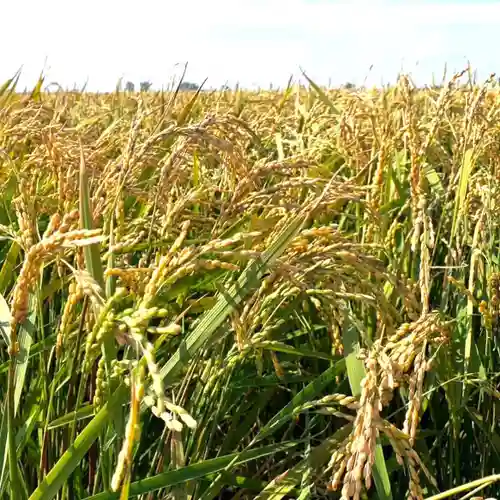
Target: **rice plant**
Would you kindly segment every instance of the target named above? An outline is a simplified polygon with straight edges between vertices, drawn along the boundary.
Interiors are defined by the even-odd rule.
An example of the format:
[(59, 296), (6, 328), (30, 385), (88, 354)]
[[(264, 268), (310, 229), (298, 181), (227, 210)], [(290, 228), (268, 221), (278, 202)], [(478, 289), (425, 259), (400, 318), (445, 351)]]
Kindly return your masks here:
[(500, 209), (500, 100), (492, 78), (481, 87), (466, 81), (463, 72), (439, 88), (417, 89), (404, 74), (393, 87), (375, 90), (328, 90), (310, 82), (273, 92), (116, 92), (109, 94), (43, 91), (43, 79), (30, 94), (17, 93), (15, 77), (0, 88), (0, 277), (1, 348), (0, 498), (39, 500), (181, 499), (436, 499), (495, 494), (499, 489), (500, 437), (495, 425), (499, 407)]

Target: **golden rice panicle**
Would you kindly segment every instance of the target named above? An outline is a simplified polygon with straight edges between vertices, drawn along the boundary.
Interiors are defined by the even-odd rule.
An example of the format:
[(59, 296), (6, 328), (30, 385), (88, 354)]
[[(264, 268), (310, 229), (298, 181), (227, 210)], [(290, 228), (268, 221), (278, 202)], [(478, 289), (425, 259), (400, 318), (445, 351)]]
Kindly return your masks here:
[(19, 183), (19, 196), (13, 200), (13, 206), (17, 216), (20, 234), (21, 245), (26, 251), (35, 244), (38, 239), (35, 204), (36, 196), (36, 175), (28, 179), (27, 176), (21, 176), (18, 181)]
[(437, 345), (447, 343), (449, 338), (448, 326), (442, 322), (438, 314), (434, 313), (430, 313), (409, 324), (402, 324), (396, 333), (388, 341), (384, 348), (385, 352), (389, 355), (392, 361), (401, 373), (407, 373), (412, 369), (415, 358), (422, 351), (424, 351), (429, 343)]
[[(97, 357), (101, 347), (106, 337), (114, 334), (119, 327), (116, 322), (117, 316), (115, 309), (117, 305), (127, 294), (126, 288), (118, 288), (113, 296), (108, 299), (103, 305), (100, 301), (99, 306), (95, 308), (95, 320), (91, 329), (86, 338), (84, 359), (83, 360), (83, 368), (85, 372), (89, 373), (93, 363)], [(87, 293), (93, 294), (95, 290), (91, 285)]]
[(49, 221), (49, 223), (41, 239), (45, 239), (51, 236), (57, 231), (59, 231), (61, 224), (62, 219), (60, 213), (56, 212), (51, 217)]
[(377, 425), (382, 407), (379, 395), (377, 370), (378, 366), (376, 359), (370, 356), (365, 360), (366, 374), (361, 383), (361, 393), (358, 410), (351, 435), (351, 441), (342, 490), (342, 498), (346, 500), (358, 500), (361, 496), (364, 484), (367, 489), (371, 488), (372, 476), (372, 469), (375, 459), (375, 450), (378, 433)]
[(430, 367), (430, 366), (425, 357), (425, 347), (416, 355), (414, 363), (413, 371), (410, 376), (409, 395), (408, 397), (409, 401), (404, 423), (403, 431), (410, 436), (410, 443), (413, 447), (415, 441), (420, 415), (420, 410), (423, 399), (423, 389), (425, 373)]
[(158, 265), (154, 271), (146, 287), (141, 306), (146, 307), (153, 301), (157, 291), (164, 281), (165, 275), (174, 256), (180, 249), (186, 237), (190, 225), (190, 221), (185, 221), (181, 227), (181, 232), (166, 255), (161, 258)]
[(248, 339), (247, 332), (247, 327), (242, 323), (240, 314), (235, 310), (231, 316), (232, 329), (235, 333), (235, 339), (236, 345), (239, 351), (242, 352), (246, 345)]
[(105, 278), (111, 277), (116, 277), (122, 285), (136, 295), (139, 296), (143, 295), (145, 289), (150, 280), (152, 274), (154, 270), (148, 267), (141, 267), (139, 266), (135, 268), (108, 268), (105, 272)]
[(492, 273), (489, 279), (489, 286), (490, 300), (492, 311), (492, 315), (494, 320), (498, 319), (500, 308), (500, 273)]
[(92, 402), (95, 410), (98, 411), (102, 407), (104, 400), (104, 396), (108, 383), (106, 377), (106, 368), (105, 357), (100, 357), (98, 365), (96, 375), (95, 386), (95, 390)]
[(421, 211), (419, 217), (421, 222), (422, 232), (420, 236), (420, 270), (419, 281), (422, 309), (422, 315), (426, 315), (429, 311), (430, 305), (430, 285), (431, 281), (430, 274), (430, 268), (431, 258), (430, 251), (434, 245), (434, 234), (431, 219), (426, 212), (427, 203), (424, 195), (422, 192), (419, 204)]
[(26, 255), (18, 278), (14, 287), (11, 304), (11, 315), (12, 313), (11, 325), (12, 345), (13, 353), (17, 353), (17, 329), (18, 325), (24, 322), (28, 314), (29, 292), (34, 289), (40, 277), (40, 272), (43, 264), (47, 259), (52, 257), (67, 246), (76, 243), (80, 240), (97, 236), (99, 231), (78, 230), (68, 233), (61, 233), (57, 232), (50, 236), (31, 246)]
[(130, 385), (131, 389), (131, 401), (129, 417), (126, 427), (124, 440), (118, 458), (116, 466), (111, 482), (111, 488), (114, 492), (118, 491), (124, 479), (130, 474), (132, 465), (132, 459), (134, 444), (139, 440), (140, 434), (140, 404), (143, 399), (145, 390), (144, 383), (145, 374), (143, 370), (139, 370), (138, 374), (132, 381)]
[(116, 203), (115, 214), (116, 223), (115, 232), (115, 244), (121, 241), (122, 239), (125, 227), (125, 203), (123, 199), (123, 196), (119, 196), (119, 197)]
[(377, 359), (380, 367), (380, 380), (379, 389), (380, 399), (383, 406), (389, 404), (392, 399), (395, 388), (399, 385), (401, 374), (397, 365), (385, 352), (379, 352)]
[[(152, 307), (148, 309), (139, 307), (128, 315), (121, 317), (121, 321), (126, 325), (126, 329), (123, 333), (130, 339), (130, 343), (135, 346), (139, 353), (144, 357), (150, 377), (151, 377), (153, 398), (149, 405), (155, 415), (163, 418), (165, 411), (165, 388), (156, 363), (154, 348), (153, 344), (146, 339), (145, 332), (148, 325), (152, 318), (159, 317), (165, 317), (169, 314), (167, 310), (156, 307)], [(172, 327), (171, 330), (174, 334), (178, 330)]]
[(337, 445), (333, 452), (329, 462), (328, 469), (332, 469), (333, 475), (329, 485), (329, 490), (336, 491), (342, 486), (348, 458), (350, 451), (351, 443), (350, 436), (349, 436)]
[[(83, 294), (89, 298), (97, 316), (104, 304), (104, 292), (101, 287), (88, 271), (86, 269), (82, 270), (73, 270), (73, 275), (78, 286), (81, 289)], [(122, 296), (124, 293), (122, 290), (121, 292)]]
[(22, 246), (26, 251), (30, 248), (35, 244), (36, 232), (35, 224), (33, 219), (33, 215), (28, 210), (25, 204), (21, 202), (19, 197), (13, 204), (15, 208), (19, 227), (19, 238)]
[[(369, 196), (370, 209), (373, 214), (377, 214), (380, 208), (384, 193), (384, 173), (386, 169), (386, 164), (390, 161), (390, 157), (395, 140), (390, 138), (394, 133), (389, 126), (389, 120), (386, 119), (379, 141), (380, 144), (378, 154), (376, 170), (373, 175), (371, 189)], [(365, 241), (369, 242), (373, 241), (375, 233), (379, 230), (379, 226), (374, 222), (368, 225)]]
[(63, 313), (61, 317), (61, 321), (56, 341), (56, 356), (60, 358), (65, 341), (76, 306), (83, 298), (85, 294), (83, 288), (74, 280), (69, 286), (69, 292), (68, 297), (64, 306)]
[(58, 230), (61, 233), (66, 233), (70, 231), (78, 228), (79, 216), (79, 209), (74, 209), (64, 214)]
[(432, 485), (437, 488), (436, 482), (411, 445), (409, 441), (408, 436), (386, 420), (381, 420), (379, 428), (386, 436), (394, 449), (398, 463), (402, 465), (406, 464), (409, 474), (409, 488), (407, 494), (407, 498), (414, 500), (424, 500), (424, 491), (421, 485), (420, 474), (422, 471)]
[(414, 90), (407, 75), (401, 75), (399, 82), (399, 86), (404, 104), (404, 125), (410, 151), (411, 161), (410, 179), (412, 216), (415, 223), (415, 231), (418, 235), (420, 226), (418, 222), (418, 201), (420, 193), (420, 181), (419, 148), (419, 140), (415, 112), (414, 95)]
[(341, 356), (344, 354), (344, 346), (342, 340), (341, 331), (340, 326), (335, 322), (330, 329), (330, 335), (332, 342), (333, 350), (333, 354), (337, 354)]
[[(410, 471), (410, 491), (415, 499), (422, 499), (418, 473), (422, 467), (419, 458), (411, 447), (415, 439), (419, 420), (419, 414), (423, 398), (424, 375), (430, 368), (430, 363), (426, 358), (427, 345), (433, 343), (438, 345), (448, 339), (446, 325), (442, 323), (438, 314), (430, 313), (409, 324), (404, 324), (388, 339), (381, 337), (375, 341), (369, 351), (360, 355), (364, 360), (366, 374), (361, 383), (361, 394), (348, 446), (343, 457), (332, 459), (336, 467), (331, 485), (335, 490), (339, 485), (343, 474), (342, 498), (348, 500), (361, 498), (363, 484), (369, 490), (372, 480), (372, 468), (374, 463), (376, 440), (380, 429), (388, 434), (399, 461), (406, 460)], [(381, 417), (382, 408), (390, 402), (395, 388), (406, 383), (409, 379), (409, 390), (410, 402), (406, 415), (403, 431), (399, 431)]]

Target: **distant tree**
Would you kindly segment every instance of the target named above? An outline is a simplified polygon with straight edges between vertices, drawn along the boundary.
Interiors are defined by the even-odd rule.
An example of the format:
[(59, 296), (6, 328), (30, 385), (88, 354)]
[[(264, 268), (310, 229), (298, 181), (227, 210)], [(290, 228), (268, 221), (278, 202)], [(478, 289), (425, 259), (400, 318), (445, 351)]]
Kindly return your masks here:
[(127, 81), (125, 88), (126, 91), (129, 92), (134, 92), (135, 88), (135, 86), (133, 82), (129, 81)]
[(184, 81), (185, 82), (181, 82), (179, 86), (179, 90), (183, 90), (184, 91), (188, 90), (192, 91), (196, 91), (199, 89), (199, 85), (195, 83)]
[(352, 82), (346, 82), (348, 83), (344, 84), (344, 88), (350, 90), (355, 88), (355, 84), (351, 83)]
[(144, 81), (140, 83), (140, 88), (141, 92), (145, 92), (149, 91), (152, 85), (152, 83), (148, 81)]

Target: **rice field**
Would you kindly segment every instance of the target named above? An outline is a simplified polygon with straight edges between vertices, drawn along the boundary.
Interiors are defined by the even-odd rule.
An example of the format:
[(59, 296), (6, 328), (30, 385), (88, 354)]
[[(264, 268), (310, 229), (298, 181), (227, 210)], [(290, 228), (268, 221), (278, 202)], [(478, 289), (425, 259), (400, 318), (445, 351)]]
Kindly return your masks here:
[(500, 434), (496, 426), (500, 405), (500, 100), (492, 80), (480, 87), (459, 73), (437, 88), (417, 89), (405, 74), (390, 89), (323, 89), (311, 81), (307, 87), (291, 84), (281, 91), (167, 92), (112, 93), (44, 92), (42, 79), (30, 94), (15, 92), (15, 78), (0, 87), (0, 353), (0, 498), (39, 500), (170, 499), (174, 500), (251, 499), (455, 499), (495, 495), (500, 489)]

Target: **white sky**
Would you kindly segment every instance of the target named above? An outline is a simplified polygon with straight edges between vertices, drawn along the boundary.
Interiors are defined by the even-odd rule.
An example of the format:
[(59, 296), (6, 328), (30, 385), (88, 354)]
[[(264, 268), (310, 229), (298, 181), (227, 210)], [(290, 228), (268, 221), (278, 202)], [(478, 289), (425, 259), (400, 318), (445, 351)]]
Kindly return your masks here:
[(361, 85), (368, 75), (367, 84), (379, 84), (394, 81), (401, 69), (411, 72), (418, 83), (430, 83), (433, 71), (440, 80), (446, 61), (450, 71), (464, 69), (469, 59), (481, 78), (499, 69), (498, 36), (500, 25), (500, 1), (402, 0), (352, 0), (348, 2), (320, 0), (136, 0), (88, 0), (81, 2), (70, 0), (3, 0), (1, 8), (0, 43), (0, 80), (4, 81), (22, 66), (21, 87), (32, 85), (44, 67), (48, 82), (55, 81), (65, 87), (81, 86), (88, 80), (88, 88), (94, 90), (112, 90), (120, 77), (138, 84), (142, 80), (151, 80), (155, 87), (168, 86), (174, 74), (179, 75), (183, 64), (188, 61), (187, 80), (199, 83), (208, 76), (207, 86), (215, 87), (225, 83), (252, 86), (285, 85), (291, 74), (299, 75), (301, 66), (311, 78), (319, 83), (341, 84), (350, 81)]

